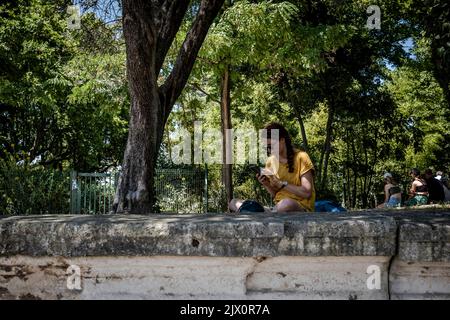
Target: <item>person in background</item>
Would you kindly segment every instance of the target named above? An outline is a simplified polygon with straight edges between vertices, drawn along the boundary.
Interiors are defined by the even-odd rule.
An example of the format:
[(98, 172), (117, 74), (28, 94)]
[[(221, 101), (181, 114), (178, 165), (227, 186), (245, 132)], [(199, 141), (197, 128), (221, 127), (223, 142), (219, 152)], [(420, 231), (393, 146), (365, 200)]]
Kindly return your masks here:
[(428, 203), (428, 187), (426, 182), (420, 174), (420, 171), (416, 168), (410, 169), (410, 175), (413, 180), (411, 186), (409, 194), (409, 199), (405, 203), (406, 206), (410, 206), (423, 205)]
[(385, 198), (384, 202), (377, 207), (378, 208), (388, 208), (399, 207), (401, 204), (402, 197), (401, 193), (401, 189), (398, 185), (396, 181), (393, 177), (391, 173), (387, 172), (383, 176), (385, 184), (384, 189)]
[(444, 201), (446, 202), (450, 202), (450, 193), (448, 181), (448, 178), (445, 176), (444, 175), (442, 171), (438, 171), (436, 172), (436, 176), (435, 178), (440, 182), (442, 186), (444, 191), (445, 197)]
[(435, 178), (441, 182), (444, 186), (445, 187), (448, 189), (450, 188), (450, 186), (448, 182), (448, 177), (443, 174), (443, 171), (438, 171), (436, 172), (436, 176)]
[(433, 176), (433, 173), (431, 169), (426, 169), (424, 173), (424, 177), (427, 185), (428, 186), (429, 198), (429, 202), (432, 203), (442, 202), (445, 200), (445, 196), (444, 189), (441, 182)]

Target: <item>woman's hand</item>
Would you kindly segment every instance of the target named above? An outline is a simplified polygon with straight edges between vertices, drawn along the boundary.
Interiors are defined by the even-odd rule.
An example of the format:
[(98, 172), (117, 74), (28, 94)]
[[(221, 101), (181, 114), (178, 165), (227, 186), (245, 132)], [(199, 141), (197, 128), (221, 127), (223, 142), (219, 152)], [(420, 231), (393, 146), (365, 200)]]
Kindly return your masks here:
[(272, 172), (272, 171), (266, 168), (262, 170), (262, 174), (256, 174), (257, 179), (272, 196), (273, 197), (275, 197), (276, 193), (281, 189), (282, 183)]
[(282, 186), (282, 182), (277, 178), (274, 175), (269, 177), (269, 176), (257, 174), (256, 176), (258, 180), (273, 197), (274, 197), (281, 188)]
[(267, 187), (270, 187), (271, 182), (269, 178), (265, 175), (261, 175), (257, 173), (256, 176), (257, 180), (263, 185)]
[(274, 174), (269, 180), (270, 182), (270, 186), (275, 190), (279, 190), (281, 189), (283, 185), (282, 181), (278, 179)]

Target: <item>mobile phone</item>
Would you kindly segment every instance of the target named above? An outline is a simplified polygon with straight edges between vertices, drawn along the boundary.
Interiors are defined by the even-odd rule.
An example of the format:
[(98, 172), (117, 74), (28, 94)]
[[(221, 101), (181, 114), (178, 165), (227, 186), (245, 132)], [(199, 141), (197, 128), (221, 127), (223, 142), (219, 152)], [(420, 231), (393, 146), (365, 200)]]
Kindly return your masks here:
[(250, 168), (253, 172), (257, 174), (261, 174), (261, 168), (259, 166), (253, 165), (251, 166), (250, 167)]
[(249, 165), (250, 170), (254, 172), (255, 173), (260, 173), (260, 169), (259, 167), (255, 165), (251, 165), (250, 167)]

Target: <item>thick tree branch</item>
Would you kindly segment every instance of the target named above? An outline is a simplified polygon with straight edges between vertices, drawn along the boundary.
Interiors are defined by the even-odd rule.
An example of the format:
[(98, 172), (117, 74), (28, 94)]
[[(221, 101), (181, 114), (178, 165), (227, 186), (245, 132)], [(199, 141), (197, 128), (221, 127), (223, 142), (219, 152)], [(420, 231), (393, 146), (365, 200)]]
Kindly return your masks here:
[(197, 90), (207, 96), (212, 101), (216, 102), (220, 104), (222, 102), (216, 98), (214, 98), (211, 94), (207, 92), (203, 89), (197, 84), (193, 83), (188, 83), (193, 89)]
[(174, 103), (179, 96), (186, 83), (192, 69), (200, 48), (214, 19), (217, 15), (224, 1), (225, 0), (202, 0), (200, 9), (191, 29), (188, 33), (179, 51), (173, 70), (165, 82), (160, 88), (160, 92), (165, 113), (165, 119), (168, 116)]
[(155, 71), (158, 75), (168, 51), (180, 27), (189, 5), (190, 0), (166, 0), (157, 12), (157, 21), (160, 21), (156, 26), (158, 34), (156, 54)]

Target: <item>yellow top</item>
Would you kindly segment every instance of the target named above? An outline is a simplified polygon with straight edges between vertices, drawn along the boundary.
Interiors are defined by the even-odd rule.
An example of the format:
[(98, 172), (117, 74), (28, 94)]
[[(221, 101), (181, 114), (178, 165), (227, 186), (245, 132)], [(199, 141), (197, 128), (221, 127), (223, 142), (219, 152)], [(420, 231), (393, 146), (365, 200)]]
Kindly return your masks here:
[[(306, 152), (298, 150), (295, 150), (294, 159), (294, 168), (293, 172), (289, 172), (289, 168), (287, 162), (286, 164), (280, 163), (275, 156), (271, 156), (267, 159), (266, 168), (274, 173), (275, 176), (282, 181), (286, 181), (290, 184), (301, 186), (301, 176), (310, 170), (314, 170), (314, 167), (310, 158)], [(289, 198), (298, 202), (306, 210), (311, 212), (314, 211), (315, 203), (315, 191), (314, 184), (312, 184), (312, 190), (311, 197), (308, 199), (302, 198), (284, 189), (280, 190), (275, 196), (275, 204), (285, 198)]]

